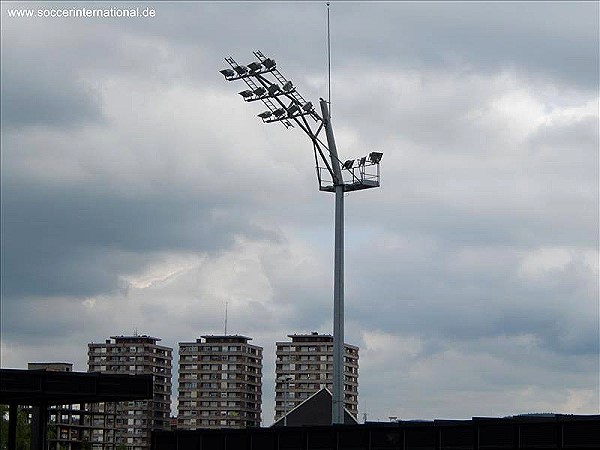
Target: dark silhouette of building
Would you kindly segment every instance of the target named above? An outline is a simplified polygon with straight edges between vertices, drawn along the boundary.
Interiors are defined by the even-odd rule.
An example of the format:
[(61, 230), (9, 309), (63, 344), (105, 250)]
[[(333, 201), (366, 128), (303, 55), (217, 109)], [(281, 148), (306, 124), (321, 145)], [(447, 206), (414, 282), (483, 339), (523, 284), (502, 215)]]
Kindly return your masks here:
[(14, 450), (16, 446), (16, 425), (17, 413), (19, 406), (31, 406), (39, 410), (38, 420), (34, 422), (31, 443), (31, 450), (45, 450), (47, 441), (48, 407), (54, 405), (60, 405), (96, 402), (112, 402), (130, 400), (143, 400), (153, 398), (153, 381), (151, 375), (134, 375), (47, 371), (37, 370), (0, 369), (0, 402), (9, 406), (8, 450)]
[(600, 449), (600, 416), (553, 415), (549, 416), (520, 416), (505, 418), (477, 418), (463, 420), (405, 421), (356, 425), (343, 425), (288, 427), (277, 427), (241, 430), (203, 430), (153, 433), (152, 450), (510, 450), (514, 449), (533, 450)]
[[(298, 405), (287, 413), (287, 415), (282, 417), (273, 423), (272, 427), (287, 426), (319, 426), (330, 425), (332, 422), (332, 407), (333, 397), (329, 389), (323, 388)], [(345, 409), (344, 414), (344, 423), (347, 425), (354, 425), (358, 423), (357, 421), (349, 411)]]
[[(114, 439), (109, 439), (107, 445), (96, 436), (105, 435), (112, 429), (116, 418), (116, 414), (99, 410), (94, 411), (85, 403), (65, 404), (49, 406), (47, 413), (48, 421), (48, 432), (47, 436), (48, 450), (81, 450), (87, 448), (94, 450), (114, 450)], [(59, 372), (73, 372), (73, 364), (64, 362), (30, 362), (27, 370), (37, 370)], [(39, 421), (41, 412), (38, 407), (32, 407), (32, 421), (34, 425)]]

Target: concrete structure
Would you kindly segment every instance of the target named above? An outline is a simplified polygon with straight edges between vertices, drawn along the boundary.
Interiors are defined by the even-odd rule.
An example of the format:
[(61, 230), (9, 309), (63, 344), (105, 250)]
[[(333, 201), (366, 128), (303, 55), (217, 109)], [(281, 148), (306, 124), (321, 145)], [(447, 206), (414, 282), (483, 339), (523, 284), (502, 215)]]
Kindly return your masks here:
[[(66, 404), (49, 406), (47, 411), (48, 425), (47, 443), (50, 450), (77, 450), (88, 447), (93, 432), (92, 423), (105, 422), (106, 418), (104, 412), (91, 412), (84, 402), (79, 404)], [(73, 364), (62, 362), (30, 362), (28, 365), (28, 370), (55, 372), (73, 372)], [(33, 422), (39, 421), (41, 417), (39, 407), (32, 407)], [(112, 418), (114, 422), (114, 415)]]
[[(275, 421), (315, 393), (324, 388), (331, 390), (333, 386), (333, 337), (329, 335), (322, 335), (315, 332), (308, 334), (296, 334), (288, 335), (292, 341), (276, 342), (276, 375), (275, 398)], [(345, 349), (344, 360), (344, 392), (345, 408), (356, 418), (358, 411), (358, 354), (359, 348), (348, 344), (344, 344)], [(283, 401), (287, 396), (287, 406)], [(290, 381), (283, 381), (286, 377)]]
[(103, 413), (108, 419), (113, 415), (115, 419), (93, 424), (95, 429), (91, 439), (94, 447), (126, 446), (128, 450), (149, 450), (151, 441), (151, 430), (170, 430), (170, 407), (172, 364), (172, 349), (157, 344), (160, 339), (145, 335), (114, 336), (102, 343), (88, 343), (88, 371), (114, 374), (151, 374), (153, 378), (153, 401), (143, 400), (115, 403), (92, 404), (90, 409), (94, 412)]
[(236, 428), (259, 427), (261, 423), (262, 379), (262, 348), (248, 343), (251, 338), (237, 335), (224, 335), (220, 336), (203, 336), (194, 342), (179, 342), (178, 430), (190, 430), (202, 428)]
[[(17, 426), (19, 407), (32, 408), (31, 433), (31, 450), (48, 450), (48, 437), (53, 431), (48, 425), (48, 415), (49, 407), (64, 405), (79, 405), (92, 402), (109, 402), (151, 399), (153, 383), (152, 375), (118, 375), (94, 373), (83, 373), (52, 370), (30, 370), (0, 369), (0, 402), (9, 406), (8, 416), (7, 445), (8, 450), (17, 450)], [(89, 418), (89, 414), (80, 412), (72, 415), (65, 420), (71, 430), (79, 432), (90, 428), (84, 425), (75, 424), (76, 419)], [(84, 439), (77, 439), (81, 436), (70, 436), (63, 442), (70, 443), (72, 448), (91, 448)]]

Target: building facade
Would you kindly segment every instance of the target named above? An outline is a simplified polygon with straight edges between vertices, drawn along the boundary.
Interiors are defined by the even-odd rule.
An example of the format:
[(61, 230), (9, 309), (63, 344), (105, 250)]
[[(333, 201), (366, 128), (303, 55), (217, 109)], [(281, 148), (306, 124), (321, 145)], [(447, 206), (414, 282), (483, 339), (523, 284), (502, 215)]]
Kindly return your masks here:
[(114, 336), (102, 343), (88, 343), (88, 371), (118, 374), (153, 374), (153, 400), (94, 404), (90, 405), (92, 411), (103, 414), (104, 420), (93, 423), (92, 444), (93, 448), (102, 449), (114, 447), (125, 447), (129, 450), (149, 450), (151, 443), (151, 430), (170, 430), (170, 417), (172, 362), (172, 349), (158, 344), (159, 338), (144, 335)]
[(261, 423), (262, 381), (262, 347), (249, 344), (250, 337), (235, 335), (224, 335), (220, 336), (203, 336), (194, 342), (179, 342), (178, 414), (177, 429), (190, 430), (204, 428), (236, 428), (259, 427)]
[[(314, 332), (309, 334), (297, 334), (287, 335), (292, 341), (276, 342), (276, 349), (275, 420), (276, 421), (322, 388), (326, 388), (332, 391), (333, 381), (333, 337), (329, 335), (322, 335)], [(358, 413), (358, 390), (359, 348), (345, 343), (344, 368), (344, 395), (345, 407), (355, 418)]]

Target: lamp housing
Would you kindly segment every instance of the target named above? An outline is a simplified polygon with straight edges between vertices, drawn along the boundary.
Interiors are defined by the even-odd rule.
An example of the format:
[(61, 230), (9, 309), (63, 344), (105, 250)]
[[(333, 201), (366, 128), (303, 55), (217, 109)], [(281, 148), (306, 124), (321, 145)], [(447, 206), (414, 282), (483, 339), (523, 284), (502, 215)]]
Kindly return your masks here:
[(372, 152), (369, 154), (369, 158), (370, 162), (374, 164), (378, 164), (382, 158), (383, 154), (384, 153), (378, 152)]

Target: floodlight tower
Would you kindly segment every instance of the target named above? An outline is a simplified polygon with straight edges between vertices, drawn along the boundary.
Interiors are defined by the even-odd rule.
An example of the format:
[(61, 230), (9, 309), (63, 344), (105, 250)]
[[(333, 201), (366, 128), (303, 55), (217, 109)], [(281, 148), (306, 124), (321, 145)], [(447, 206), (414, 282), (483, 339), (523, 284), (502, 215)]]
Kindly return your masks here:
[[(344, 192), (380, 187), (380, 161), (383, 154), (379, 152), (370, 152), (368, 156), (347, 160), (343, 164), (338, 155), (331, 122), (330, 109), (326, 100), (320, 99), (321, 116), (315, 109), (312, 103), (306, 100), (300, 95), (295, 86), (280, 73), (274, 59), (268, 58), (260, 51), (254, 51), (255, 60), (246, 66), (238, 64), (231, 56), (224, 59), (231, 66), (220, 71), (227, 81), (242, 80), (248, 87), (239, 93), (246, 102), (260, 101), (269, 109), (257, 115), (266, 123), (281, 122), (287, 129), (297, 124), (308, 136), (312, 141), (318, 182), (320, 191), (335, 193), (335, 249), (334, 262), (333, 377), (333, 393), (332, 424), (344, 424)], [(326, 145), (321, 137), (324, 130)]]

